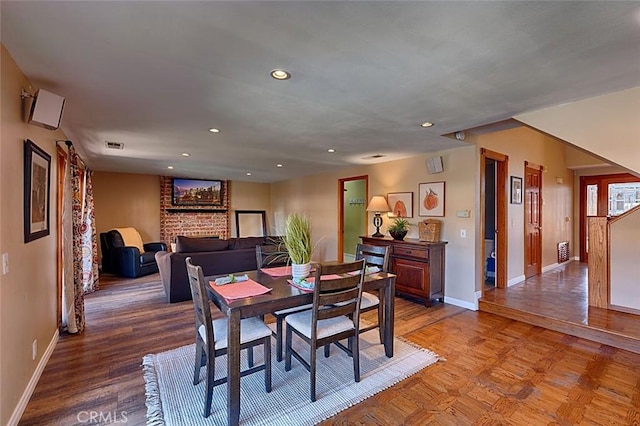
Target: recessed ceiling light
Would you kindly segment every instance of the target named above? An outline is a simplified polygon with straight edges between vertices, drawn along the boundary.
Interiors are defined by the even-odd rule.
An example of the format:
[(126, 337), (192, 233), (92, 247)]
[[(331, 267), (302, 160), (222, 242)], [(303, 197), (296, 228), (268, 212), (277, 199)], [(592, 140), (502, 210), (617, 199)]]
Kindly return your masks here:
[(174, 166), (168, 166), (167, 168), (171, 170), (174, 169)]
[(280, 69), (276, 69), (271, 71), (270, 75), (275, 79), (280, 80), (286, 80), (291, 78), (291, 74), (288, 71)]
[(281, 164), (277, 164), (276, 167), (281, 168), (284, 166)]
[(421, 127), (425, 128), (432, 127), (434, 124), (430, 122), (423, 122), (421, 125)]
[(247, 176), (251, 176), (253, 174), (251, 172), (247, 172), (246, 174)]
[(211, 128), (208, 130), (212, 133), (219, 133), (220, 131), (219, 129), (215, 128)]
[(190, 155), (190, 154), (186, 152), (181, 154), (183, 157), (189, 157)]
[(331, 148), (327, 150), (329, 153), (334, 153), (335, 151), (335, 149)]

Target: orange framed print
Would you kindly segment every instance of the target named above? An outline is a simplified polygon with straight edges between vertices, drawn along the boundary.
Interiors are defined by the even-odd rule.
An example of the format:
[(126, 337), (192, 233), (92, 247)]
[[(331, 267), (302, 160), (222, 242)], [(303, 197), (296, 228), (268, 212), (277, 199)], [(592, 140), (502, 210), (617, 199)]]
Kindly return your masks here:
[(391, 212), (388, 216), (394, 217), (413, 218), (413, 192), (397, 192), (395, 193), (387, 193), (387, 199), (388, 203), (391, 208)]
[(444, 217), (445, 215), (445, 182), (443, 181), (438, 182), (420, 183), (419, 186), (419, 216)]

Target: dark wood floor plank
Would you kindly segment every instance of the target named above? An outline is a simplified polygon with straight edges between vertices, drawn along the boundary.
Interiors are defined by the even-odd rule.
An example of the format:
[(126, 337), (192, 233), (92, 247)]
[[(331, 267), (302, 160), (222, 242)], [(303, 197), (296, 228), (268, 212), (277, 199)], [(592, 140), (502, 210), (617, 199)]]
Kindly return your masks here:
[[(640, 417), (640, 355), (484, 312), (474, 312), (440, 302), (427, 309), (422, 304), (399, 298), (396, 302), (396, 334), (417, 345), (433, 350), (445, 359), (392, 387), (325, 421), (324, 425), (410, 425), (437, 424), (447, 425), (562, 424), (637, 424)], [(106, 275), (101, 277), (101, 290), (86, 297), (87, 330), (79, 336), (62, 335), (19, 425), (78, 425), (87, 423), (82, 413), (95, 412), (127, 419), (127, 425), (144, 425), (146, 411), (141, 362), (145, 354), (159, 352), (192, 343), (194, 339), (192, 302), (167, 304), (158, 275), (125, 281)], [(364, 319), (375, 320), (375, 312), (368, 312)]]

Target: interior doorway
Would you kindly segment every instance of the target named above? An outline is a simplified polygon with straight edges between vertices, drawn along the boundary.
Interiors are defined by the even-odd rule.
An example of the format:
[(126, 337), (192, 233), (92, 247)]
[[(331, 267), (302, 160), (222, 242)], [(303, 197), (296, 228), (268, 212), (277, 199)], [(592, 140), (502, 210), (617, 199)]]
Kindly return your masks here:
[(481, 244), (482, 292), (495, 287), (506, 288), (507, 280), (506, 268), (507, 264), (507, 182), (508, 156), (500, 153), (481, 148), (480, 153), (480, 233), (484, 238)]
[(366, 207), (368, 199), (368, 175), (339, 179), (338, 191), (339, 205), (338, 254), (338, 260), (342, 262), (347, 261), (355, 260), (355, 250), (356, 246), (360, 241), (360, 236), (365, 235), (367, 231), (367, 216)]
[(542, 263), (541, 259), (542, 253), (542, 204), (541, 200), (542, 186), (542, 166), (536, 165), (525, 161), (524, 198), (525, 226), (525, 234), (524, 238), (525, 242), (524, 252), (525, 278), (529, 278), (541, 274), (542, 270)]

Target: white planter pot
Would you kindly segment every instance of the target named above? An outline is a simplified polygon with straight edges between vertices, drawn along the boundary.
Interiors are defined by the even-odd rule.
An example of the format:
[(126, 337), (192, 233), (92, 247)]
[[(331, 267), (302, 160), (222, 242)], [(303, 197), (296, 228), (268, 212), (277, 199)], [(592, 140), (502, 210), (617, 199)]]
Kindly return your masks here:
[(311, 263), (307, 263), (305, 264), (293, 264), (291, 265), (292, 273), (292, 278), (295, 279), (300, 279), (308, 277), (310, 273), (311, 269)]

